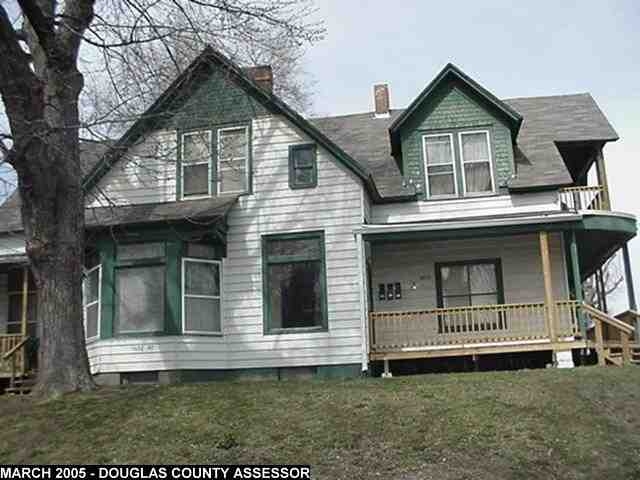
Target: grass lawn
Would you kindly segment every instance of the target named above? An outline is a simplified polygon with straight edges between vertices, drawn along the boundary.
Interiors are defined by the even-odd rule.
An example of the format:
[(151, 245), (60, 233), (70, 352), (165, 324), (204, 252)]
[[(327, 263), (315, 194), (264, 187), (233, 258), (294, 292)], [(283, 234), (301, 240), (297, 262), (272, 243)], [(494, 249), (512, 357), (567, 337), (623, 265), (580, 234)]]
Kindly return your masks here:
[(311, 463), (313, 478), (450, 479), (599, 478), (640, 479), (640, 367), (612, 368), (589, 367), (580, 369), (434, 375), (342, 381), (225, 382), (171, 386), (133, 386), (107, 389), (45, 401), (14, 397), (0, 397), (0, 463)]

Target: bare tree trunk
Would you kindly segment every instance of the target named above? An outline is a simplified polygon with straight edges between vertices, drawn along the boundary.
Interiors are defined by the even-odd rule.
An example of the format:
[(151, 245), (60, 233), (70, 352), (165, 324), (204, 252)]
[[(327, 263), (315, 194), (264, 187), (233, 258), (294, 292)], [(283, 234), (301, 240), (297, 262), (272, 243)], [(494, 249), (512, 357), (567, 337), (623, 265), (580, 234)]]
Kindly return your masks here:
[(23, 164), (20, 187), (27, 250), (37, 287), (38, 318), (41, 323), (39, 370), (36, 392), (47, 394), (57, 394), (71, 391), (92, 389), (94, 385), (89, 369), (84, 337), (82, 303), (82, 284), (84, 249), (84, 199), (78, 145), (78, 97), (82, 87), (82, 75), (74, 68), (55, 67), (47, 69), (47, 81), (44, 88), (44, 98), (48, 100), (43, 112), (47, 131), (30, 137)]

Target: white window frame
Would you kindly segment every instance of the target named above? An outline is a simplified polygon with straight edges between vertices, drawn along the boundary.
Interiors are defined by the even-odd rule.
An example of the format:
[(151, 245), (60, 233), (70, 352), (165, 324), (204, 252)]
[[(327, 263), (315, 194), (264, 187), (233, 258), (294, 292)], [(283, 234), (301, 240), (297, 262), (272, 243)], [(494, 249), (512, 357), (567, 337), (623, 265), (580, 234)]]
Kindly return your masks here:
[[(239, 193), (245, 193), (249, 191), (249, 158), (250, 154), (249, 131), (248, 126), (244, 125), (240, 125), (236, 126), (233, 126), (217, 129), (216, 170), (217, 177), (216, 184), (217, 195)], [(221, 133), (228, 131), (237, 131), (239, 130), (244, 130), (246, 142), (246, 150), (244, 159), (245, 163), (245, 167), (246, 189), (240, 190), (221, 191), (221, 170), (220, 166), (221, 162)], [(231, 161), (236, 159), (241, 159), (244, 157), (232, 157)]]
[[(462, 131), (458, 132), (458, 137), (460, 161), (460, 165), (462, 177), (463, 192), (464, 196), (478, 196), (487, 195), (495, 193), (495, 182), (493, 168), (493, 161), (491, 147), (490, 132), (487, 130), (474, 130), (470, 131)], [(487, 163), (488, 161), (489, 165), (491, 182), (491, 191), (475, 192), (467, 192), (465, 169), (465, 164), (482, 163)], [(462, 137), (465, 135), (479, 134), (480, 133), (484, 133), (487, 141), (488, 159), (465, 161), (464, 159)]]
[[(182, 257), (181, 270), (181, 301), (182, 333), (192, 335), (208, 335), (223, 336), (223, 263), (219, 260), (206, 259), (194, 257)], [(220, 315), (220, 331), (195, 331), (186, 329), (186, 304), (185, 299), (188, 298), (201, 298), (219, 301)], [(188, 262), (197, 263), (201, 263), (214, 264), (218, 265), (220, 291), (218, 296), (195, 294), (188, 294), (185, 292), (186, 288), (185, 280), (186, 266)]]
[[(436, 133), (432, 134), (427, 134), (422, 136), (423, 158), (425, 174), (425, 188), (427, 199), (449, 199), (458, 197), (457, 169), (456, 167), (455, 148), (452, 133)], [(435, 195), (431, 195), (429, 185), (428, 161), (427, 152), (427, 138), (442, 137), (445, 136), (449, 137), (451, 153), (451, 162), (454, 186), (455, 194)], [(437, 164), (433, 164), (430, 166), (445, 165), (449, 165), (449, 163), (441, 163)]]
[(184, 156), (184, 137), (191, 136), (205, 132), (208, 134), (209, 150), (212, 146), (212, 130), (203, 129), (199, 130), (195, 130), (181, 133), (180, 144), (181, 149), (180, 154), (180, 200), (187, 200), (207, 198), (212, 197), (212, 161), (211, 154), (208, 161), (196, 162), (185, 164), (189, 166), (202, 165), (207, 164), (208, 170), (207, 194), (191, 195), (185, 196), (184, 185), (184, 171), (185, 167)]
[[(101, 298), (102, 276), (101, 264), (97, 265), (84, 271), (85, 278), (82, 281), (88, 281), (88, 276), (98, 269), (98, 291), (97, 300), (88, 303), (86, 303), (83, 297), (83, 322), (86, 341), (98, 339), (100, 338), (101, 314)], [(87, 308), (97, 304), (98, 307), (96, 335), (91, 337), (87, 336)], [(83, 292), (84, 294), (84, 287)]]

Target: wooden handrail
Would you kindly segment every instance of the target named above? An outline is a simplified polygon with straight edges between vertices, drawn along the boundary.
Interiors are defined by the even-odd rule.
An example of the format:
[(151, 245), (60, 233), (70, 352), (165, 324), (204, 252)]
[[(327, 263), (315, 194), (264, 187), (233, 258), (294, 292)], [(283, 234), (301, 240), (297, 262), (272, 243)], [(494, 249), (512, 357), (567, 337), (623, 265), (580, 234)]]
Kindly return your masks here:
[(582, 306), (583, 309), (601, 321), (621, 331), (628, 335), (632, 334), (636, 331), (634, 327), (603, 312), (599, 310), (592, 306), (585, 303)]
[(26, 336), (18, 343), (3, 355), (2, 360), (7, 360), (11, 357), (21, 348), (25, 345), (30, 338), (29, 336)]
[(567, 208), (575, 210), (609, 210), (609, 206), (606, 200), (606, 195), (604, 187), (599, 184), (594, 186), (580, 186), (560, 188), (559, 191), (560, 200)]

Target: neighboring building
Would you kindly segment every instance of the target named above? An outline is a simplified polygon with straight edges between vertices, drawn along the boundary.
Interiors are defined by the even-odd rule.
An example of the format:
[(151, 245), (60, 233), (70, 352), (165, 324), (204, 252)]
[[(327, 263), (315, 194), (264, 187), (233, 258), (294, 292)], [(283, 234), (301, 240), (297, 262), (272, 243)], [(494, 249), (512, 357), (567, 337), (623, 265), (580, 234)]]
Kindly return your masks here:
[[(602, 361), (619, 362), (598, 338), (603, 324), (626, 337), (634, 328), (582, 303), (582, 280), (593, 274), (621, 247), (628, 267), (626, 244), (637, 232), (633, 215), (611, 211), (602, 148), (618, 136), (589, 94), (499, 100), (453, 65), (447, 65), (406, 110), (390, 110), (387, 86), (375, 86), (375, 112), (306, 120), (272, 94), (270, 68), (241, 69), (209, 47), (106, 154), (102, 144), (83, 144), (87, 170), (85, 325), (91, 371), (104, 381), (203, 379), (242, 373), (282, 375), (311, 372), (324, 376), (355, 375), (371, 369), (371, 362), (396, 360), (539, 351), (553, 352), (559, 364), (571, 364), (569, 352), (596, 345)], [(32, 285), (23, 281), (26, 261), (18, 199), (16, 195), (0, 209), (0, 350), (7, 352), (27, 334), (37, 336)], [(596, 323), (596, 338), (587, 331), (589, 318)], [(595, 169), (598, 184), (588, 184)], [(630, 285), (630, 310), (636, 310)]]

